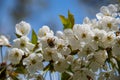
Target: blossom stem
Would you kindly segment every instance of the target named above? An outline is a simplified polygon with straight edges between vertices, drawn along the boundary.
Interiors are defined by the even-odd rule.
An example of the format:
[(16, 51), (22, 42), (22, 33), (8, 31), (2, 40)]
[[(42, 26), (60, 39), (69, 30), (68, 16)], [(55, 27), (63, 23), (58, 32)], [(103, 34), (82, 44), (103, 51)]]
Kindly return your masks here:
[(2, 46), (0, 46), (0, 50), (1, 58), (1, 62), (3, 62), (3, 57), (2, 50)]
[(44, 80), (46, 78), (47, 72), (46, 70), (44, 74)]
[(58, 75), (58, 80), (61, 80), (61, 76), (60, 78), (61, 74), (59, 72), (58, 74), (57, 77)]
[(49, 72), (50, 80), (52, 80), (51, 72)]
[(55, 73), (53, 73), (53, 80), (57, 79)]

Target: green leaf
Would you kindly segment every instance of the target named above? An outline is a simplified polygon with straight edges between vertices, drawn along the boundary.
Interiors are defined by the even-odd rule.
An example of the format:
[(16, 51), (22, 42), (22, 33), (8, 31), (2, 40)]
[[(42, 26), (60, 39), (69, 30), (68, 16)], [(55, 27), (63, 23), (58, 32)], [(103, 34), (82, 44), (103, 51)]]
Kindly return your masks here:
[(36, 44), (38, 39), (36, 34), (34, 30), (32, 28), (32, 37), (31, 42), (34, 44)]
[(59, 16), (64, 27), (63, 29), (72, 29), (74, 25), (74, 21), (75, 22), (73, 14), (70, 13), (70, 11), (68, 11), (68, 18), (66, 18), (62, 15)]
[(70, 13), (70, 11), (68, 11), (68, 20), (70, 20), (71, 28), (73, 28), (74, 22), (75, 22), (73, 14)]
[(65, 29), (69, 28), (68, 19), (61, 15), (59, 16), (64, 27), (64, 29)]
[(67, 24), (68, 22), (68, 21), (63, 15), (59, 15), (59, 16), (61, 20), (62, 24)]

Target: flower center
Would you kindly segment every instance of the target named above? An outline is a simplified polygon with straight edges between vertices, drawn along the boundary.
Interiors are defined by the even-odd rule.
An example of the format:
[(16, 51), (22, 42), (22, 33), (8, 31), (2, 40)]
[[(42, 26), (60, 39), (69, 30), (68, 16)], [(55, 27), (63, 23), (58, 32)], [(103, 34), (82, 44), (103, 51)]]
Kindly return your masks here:
[(113, 24), (109, 23), (108, 22), (107, 27), (111, 29), (112, 25)]
[(53, 48), (55, 45), (54, 43), (55, 39), (54, 39), (50, 38), (52, 39), (47, 39), (47, 44), (48, 42), (49, 47)]
[(21, 47), (25, 47), (25, 43), (23, 42), (21, 42), (20, 45)]
[(61, 62), (60, 61), (56, 64), (59, 66), (61, 66)]
[(52, 56), (52, 52), (49, 51), (47, 52), (49, 56)]
[(98, 36), (94, 36), (94, 40), (97, 41), (99, 40)]
[(36, 60), (34, 59), (30, 61), (32, 62), (30, 63), (35, 64), (36, 62)]
[(92, 51), (88, 48), (87, 47), (86, 54), (90, 54)]
[(82, 38), (86, 38), (86, 34), (84, 33), (82, 33)]
[(23, 35), (25, 32), (25, 31), (26, 30), (22, 29), (20, 30)]
[(113, 39), (109, 36), (108, 35), (107, 40), (111, 41)]
[(109, 73), (105, 73), (105, 77), (107, 78), (111, 75)]
[(15, 54), (15, 57), (18, 57), (19, 55), (19, 53), (17, 51)]
[(57, 49), (62, 49), (64, 47), (61, 43), (60, 46), (59, 44)]

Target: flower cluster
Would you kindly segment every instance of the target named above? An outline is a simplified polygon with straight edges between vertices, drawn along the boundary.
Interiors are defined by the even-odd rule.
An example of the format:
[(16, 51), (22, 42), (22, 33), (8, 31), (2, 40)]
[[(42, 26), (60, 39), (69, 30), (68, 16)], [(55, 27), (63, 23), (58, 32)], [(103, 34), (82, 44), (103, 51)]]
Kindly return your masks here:
[[(76, 24), (71, 28), (65, 28), (63, 32), (61, 31), (57, 31), (56, 34), (47, 26), (42, 26), (44, 27), (40, 28), (37, 35), (33, 30), (32, 35), (32, 40), (29, 39), (27, 35), (30, 33), (31, 28), (30, 24), (27, 23), (23, 21), (15, 25), (17, 38), (13, 40), (13, 44), (10, 48), (8, 54), (9, 67), (7, 67), (8, 71), (7, 73), (12, 73), (7, 75), (9, 76), (7, 77), (14, 78), (12, 77), (16, 75), (11, 74), (14, 73), (12, 72), (19, 73), (21, 68), (22, 69), (23, 69), (24, 74), (28, 73), (27, 78), (29, 78), (29, 75), (35, 75), (35, 73), (39, 73), (39, 71), (43, 71), (60, 72), (61, 74), (65, 74), (69, 75), (66, 80), (119, 80), (120, 78), (120, 34), (119, 30), (120, 20), (119, 12), (120, 10), (117, 4), (114, 5), (110, 4), (111, 5), (101, 7), (100, 11), (101, 12), (96, 14), (96, 19), (91, 20), (87, 17), (84, 19), (83, 24)], [(10, 45), (8, 41), (4, 36), (0, 36), (0, 45)], [(39, 77), (37, 75), (36, 79)], [(40, 77), (38, 78), (42, 78), (40, 80), (44, 77)], [(42, 74), (38, 75), (40, 76), (41, 75), (42, 76)]]

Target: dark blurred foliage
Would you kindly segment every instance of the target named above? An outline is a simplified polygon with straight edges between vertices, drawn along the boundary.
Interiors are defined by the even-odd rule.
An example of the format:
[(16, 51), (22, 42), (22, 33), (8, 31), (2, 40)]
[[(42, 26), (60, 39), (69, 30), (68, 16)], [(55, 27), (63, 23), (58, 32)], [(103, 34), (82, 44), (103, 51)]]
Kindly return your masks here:
[(90, 14), (90, 15), (95, 14), (98, 12), (99, 12), (100, 7), (102, 6), (106, 6), (110, 4), (116, 4), (120, 3), (120, 0), (78, 0), (79, 3), (81, 3), (81, 2), (85, 4), (83, 5), (87, 5), (85, 6), (89, 9), (87, 9)]
[(48, 8), (48, 4), (49, 5), (45, 0), (17, 0), (16, 4), (15, 5), (15, 6), (11, 11), (12, 14), (10, 15), (12, 15), (15, 22), (15, 23), (18, 22), (19, 22), (25, 18), (29, 17), (32, 13), (34, 11), (31, 9), (34, 4), (35, 6), (34, 2), (37, 1), (38, 4), (35, 5), (38, 5), (40, 11), (43, 7), (44, 9)]
[[(31, 8), (37, 5), (39, 11), (42, 11), (42, 9), (46, 9), (49, 8), (49, 4), (45, 1), (47, 0), (11, 0), (14, 1), (10, 3), (12, 3), (12, 8), (11, 6), (6, 8), (4, 8), (6, 4), (6, 1), (8, 0), (4, 1), (6, 0), (0, 0), (0, 17), (2, 17), (0, 20), (0, 34), (3, 34), (8, 36), (9, 39), (9, 36), (11, 40), (12, 39), (16, 36), (12, 33), (14, 33), (14, 29), (16, 28), (14, 28), (16, 23), (18, 23), (23, 20), (25, 20), (25, 19), (30, 17), (34, 11), (35, 10)], [(6, 10), (5, 9), (9, 10), (9, 13), (7, 13), (9, 16), (10, 20), (11, 21), (7, 24), (10, 24), (9, 26), (5, 25), (4, 19), (2, 18), (5, 18), (1, 16), (5, 14), (6, 14), (6, 13), (2, 13), (2, 11)], [(5, 30), (7, 31), (2, 31)], [(41, 15), (40, 13), (39, 15)], [(5, 22), (7, 23), (7, 21)]]
[(26, 9), (26, 5), (28, 5), (30, 0), (18, 0), (15, 5), (15, 6), (11, 11), (11, 15), (12, 15), (15, 22), (19, 22), (17, 21), (21, 20), (29, 15), (31, 13), (27, 10)]
[(118, 3), (120, 0), (79, 0), (80, 3), (81, 1), (85, 3), (86, 4), (87, 4), (92, 7), (95, 8), (99, 6), (105, 5)]

